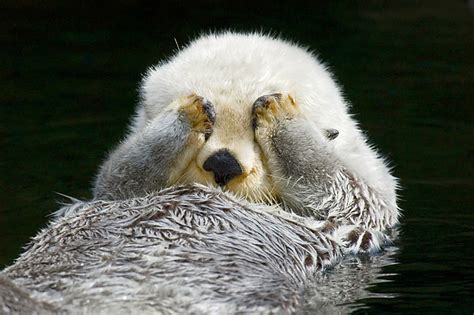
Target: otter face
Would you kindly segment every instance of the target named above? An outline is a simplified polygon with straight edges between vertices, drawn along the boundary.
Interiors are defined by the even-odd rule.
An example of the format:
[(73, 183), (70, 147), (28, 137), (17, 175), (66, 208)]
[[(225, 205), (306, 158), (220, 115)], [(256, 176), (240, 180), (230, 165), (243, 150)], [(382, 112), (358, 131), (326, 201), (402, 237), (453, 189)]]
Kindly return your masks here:
[[(269, 152), (273, 152), (267, 146), (278, 145), (272, 142), (272, 135), (277, 125), (284, 120), (290, 120), (300, 116), (300, 109), (294, 98), (287, 94), (276, 93), (262, 96), (251, 102), (236, 101), (224, 98), (212, 100), (208, 100), (195, 94), (178, 99), (173, 106), (186, 117), (193, 127), (193, 134), (190, 138), (184, 151), (177, 159), (175, 168), (168, 181), (168, 185), (198, 183), (222, 188), (254, 202), (274, 203), (278, 201), (279, 192), (276, 182), (284, 180), (270, 165), (275, 169), (275, 157), (269, 156)], [(328, 141), (336, 138), (338, 134), (337, 129), (326, 129), (323, 133)], [(187, 161), (184, 165), (181, 160)]]
[[(234, 102), (227, 99), (215, 99), (211, 100), (202, 100), (213, 107), (211, 132), (202, 133), (200, 137), (193, 137), (188, 146), (198, 148), (197, 152), (187, 165), (168, 181), (168, 185), (180, 184), (200, 183), (209, 186), (220, 187), (225, 190), (233, 192), (251, 201), (267, 202), (273, 199), (271, 175), (267, 168), (261, 148), (255, 140), (252, 112), (253, 103)], [(200, 115), (190, 115), (196, 118)]]

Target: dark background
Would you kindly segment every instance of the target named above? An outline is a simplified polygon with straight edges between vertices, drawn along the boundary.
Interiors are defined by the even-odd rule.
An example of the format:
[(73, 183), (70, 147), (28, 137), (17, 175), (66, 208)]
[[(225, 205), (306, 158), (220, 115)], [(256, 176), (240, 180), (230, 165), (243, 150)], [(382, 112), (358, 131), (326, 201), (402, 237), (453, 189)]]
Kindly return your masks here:
[(1, 1), (0, 10), (0, 268), (12, 263), (26, 242), (41, 228), (46, 226), (48, 215), (58, 208), (59, 192), (83, 199), (91, 198), (90, 187), (96, 170), (107, 152), (120, 140), (137, 101), (137, 87), (142, 73), (150, 66), (171, 55), (177, 48), (204, 31), (229, 29), (243, 31), (260, 30), (280, 35), (314, 49), (331, 67), (353, 107), (353, 112), (372, 141), (390, 159), (402, 186), (400, 202), (404, 214), (396, 264), (386, 267), (385, 272), (391, 273), (390, 282), (374, 284), (371, 290), (380, 293), (397, 293), (394, 299), (369, 299), (362, 301), (368, 308), (357, 312), (422, 312), (472, 314), (474, 307), (473, 150), (474, 50), (474, 15), (466, 1), (344, 1), (340, 2), (214, 1), (123, 1), (105, 3), (57, 1)]

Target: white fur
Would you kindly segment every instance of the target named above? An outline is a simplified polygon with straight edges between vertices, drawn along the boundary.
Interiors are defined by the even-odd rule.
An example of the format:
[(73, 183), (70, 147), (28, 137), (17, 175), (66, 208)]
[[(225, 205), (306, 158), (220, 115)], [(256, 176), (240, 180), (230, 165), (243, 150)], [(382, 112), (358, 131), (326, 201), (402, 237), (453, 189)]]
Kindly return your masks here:
[[(313, 149), (297, 156), (315, 172), (306, 179), (323, 179), (311, 184), (294, 182), (280, 197), (301, 197), (302, 204), (309, 203), (314, 214), (324, 218), (317, 222), (313, 216), (301, 216), (287, 208), (240, 200), (238, 189), (217, 190), (211, 187), (199, 186), (174, 187), (133, 199), (78, 203), (62, 210), (55, 221), (37, 236), (16, 263), (0, 274), (0, 308), (15, 310), (49, 309), (81, 313), (204, 313), (208, 314), (239, 313), (289, 313), (300, 305), (301, 293), (317, 272), (334, 265), (348, 254), (377, 252), (392, 240), (389, 233), (399, 220), (395, 193), (396, 183), (384, 162), (367, 143), (330, 73), (310, 52), (295, 45), (259, 34), (225, 34), (202, 36), (170, 60), (149, 71), (142, 85), (142, 104), (137, 111), (129, 136), (103, 166), (98, 187), (107, 193), (110, 188), (133, 190), (137, 187), (121, 184), (134, 183), (143, 191), (159, 187), (164, 181), (152, 181), (144, 171), (163, 177), (168, 167), (164, 159), (181, 159), (174, 168), (178, 175), (189, 159), (172, 150), (181, 144), (179, 118), (164, 110), (168, 106), (181, 105), (179, 98), (194, 93), (214, 103), (217, 118), (211, 136), (198, 148), (188, 143), (188, 153), (198, 149), (192, 181), (208, 181), (198, 170), (206, 157), (224, 145), (235, 154), (244, 171), (261, 176), (249, 176), (234, 186), (257, 186), (268, 170), (264, 170), (264, 163), (255, 140), (259, 131), (252, 130), (252, 105), (259, 96), (275, 93), (289, 93), (295, 97), (305, 118), (310, 121), (309, 135), (314, 131)], [(292, 129), (290, 155), (312, 138), (299, 129)], [(337, 141), (324, 141), (316, 131), (334, 128), (340, 131)], [(30, 300), (21, 300), (17, 296), (27, 296)], [(267, 165), (273, 158), (267, 154)]]
[(396, 179), (391, 175), (384, 161), (371, 146), (367, 144), (367, 140), (349, 113), (349, 107), (327, 67), (306, 49), (294, 44), (260, 34), (239, 34), (229, 32), (220, 34), (212, 34), (200, 37), (168, 61), (150, 69), (143, 82), (142, 90), (143, 106), (139, 108), (132, 129), (132, 133), (144, 127), (146, 122), (157, 116), (165, 107), (180, 96), (196, 93), (214, 102), (219, 107), (219, 103), (224, 103), (236, 110), (240, 108), (247, 111), (258, 96), (284, 91), (293, 94), (306, 116), (317, 128), (335, 128), (341, 131), (337, 141), (332, 142), (335, 153), (345, 166), (363, 180), (366, 184), (379, 192), (391, 208), (396, 209)]

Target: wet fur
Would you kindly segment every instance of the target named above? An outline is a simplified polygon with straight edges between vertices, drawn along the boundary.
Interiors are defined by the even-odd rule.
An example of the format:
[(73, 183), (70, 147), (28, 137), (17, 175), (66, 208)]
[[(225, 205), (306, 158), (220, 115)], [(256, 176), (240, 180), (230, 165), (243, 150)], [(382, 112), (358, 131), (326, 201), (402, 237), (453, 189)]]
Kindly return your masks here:
[[(56, 221), (38, 235), (15, 264), (3, 272), (8, 278), (0, 290), (16, 285), (28, 289), (32, 299), (53, 309), (75, 312), (110, 312), (119, 311), (179, 313), (289, 312), (299, 305), (301, 293), (316, 272), (333, 265), (346, 255), (377, 252), (390, 241), (390, 231), (398, 222), (399, 213), (396, 203), (396, 181), (383, 161), (369, 145), (348, 111), (348, 107), (329, 72), (312, 54), (292, 44), (257, 34), (225, 34), (203, 36), (170, 60), (149, 71), (142, 84), (142, 100), (126, 139), (111, 153), (100, 169), (94, 190), (95, 201), (65, 207)], [(213, 177), (199, 168), (209, 155), (224, 147), (236, 156), (245, 173), (228, 184), (224, 192), (214, 186)], [(209, 104), (213, 104), (213, 121)], [(174, 186), (181, 183), (192, 186)]]
[[(302, 302), (304, 288), (315, 278), (316, 272), (332, 266), (350, 252), (354, 252), (340, 236), (345, 227), (334, 223), (330, 229), (322, 222), (311, 229), (278, 217), (278, 208), (253, 204), (205, 186), (171, 188), (139, 198), (116, 201), (81, 202), (62, 209), (57, 219), (35, 237), (14, 265), (1, 272), (28, 293), (28, 307), (72, 313), (109, 314), (113, 313), (206, 314), (226, 314), (241, 313), (284, 314), (297, 308)], [(18, 302), (5, 301), (6, 294), (3, 303), (12, 309), (18, 308)], [(0, 290), (11, 293), (10, 283), (3, 288), (0, 282)]]

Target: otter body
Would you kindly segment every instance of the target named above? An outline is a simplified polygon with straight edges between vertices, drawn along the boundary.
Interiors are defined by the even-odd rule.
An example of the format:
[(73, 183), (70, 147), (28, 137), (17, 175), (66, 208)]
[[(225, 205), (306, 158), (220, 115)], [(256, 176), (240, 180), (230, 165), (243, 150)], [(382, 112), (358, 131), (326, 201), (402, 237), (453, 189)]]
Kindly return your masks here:
[(341, 281), (328, 284), (320, 279), (321, 271), (333, 266), (344, 258), (351, 249), (334, 226), (324, 225), (310, 229), (303, 225), (286, 220), (274, 214), (279, 210), (270, 206), (254, 204), (209, 187), (194, 185), (169, 188), (142, 197), (122, 200), (81, 202), (63, 208), (52, 223), (35, 236), (22, 255), (0, 274), (0, 304), (3, 314), (33, 313), (48, 314), (286, 314), (304, 307), (327, 313), (341, 313), (341, 308), (332, 309), (331, 305), (349, 302), (369, 296), (363, 289), (376, 278), (381, 264), (376, 260), (386, 255), (377, 255), (368, 263), (357, 262), (356, 270), (347, 270)]
[[(72, 312), (107, 312), (126, 311), (172, 313), (237, 313), (242, 312), (285, 313), (296, 309), (306, 285), (315, 275), (350, 254), (377, 252), (391, 240), (390, 231), (398, 222), (399, 213), (396, 203), (396, 182), (383, 160), (367, 143), (330, 73), (312, 54), (292, 44), (263, 35), (226, 33), (200, 37), (167, 61), (148, 71), (141, 86), (141, 101), (126, 138), (111, 153), (101, 167), (96, 180), (93, 201), (66, 207), (52, 224), (37, 236), (16, 263), (2, 272), (7, 278), (0, 278), (0, 291), (8, 291), (6, 297), (17, 296), (23, 288), (37, 304), (29, 307)], [(3, 305), (12, 310), (21, 308), (9, 298)]]

